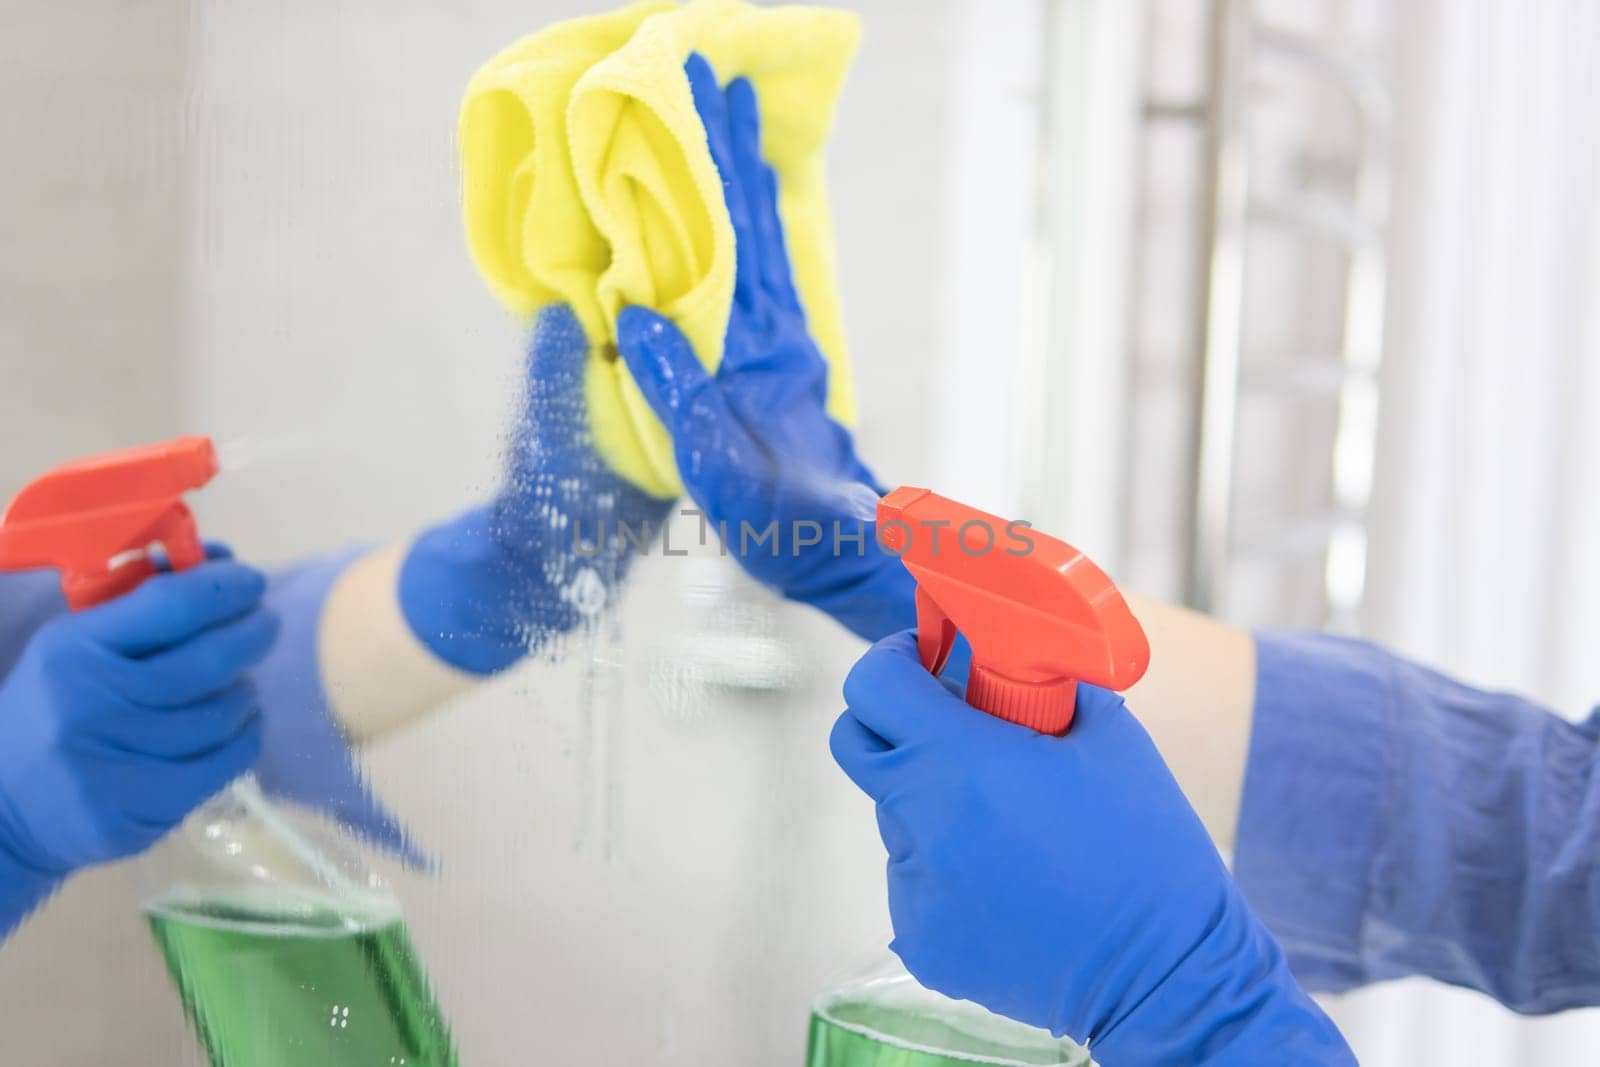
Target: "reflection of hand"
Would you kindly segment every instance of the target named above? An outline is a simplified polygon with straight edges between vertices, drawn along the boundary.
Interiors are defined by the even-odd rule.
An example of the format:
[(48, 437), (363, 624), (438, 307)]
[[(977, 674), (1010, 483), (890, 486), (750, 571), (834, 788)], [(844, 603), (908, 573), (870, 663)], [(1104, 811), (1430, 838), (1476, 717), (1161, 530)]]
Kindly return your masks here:
[(826, 413), (827, 365), (809, 333), (792, 277), (777, 208), (776, 176), (761, 158), (760, 122), (754, 89), (746, 79), (734, 79), (723, 93), (705, 59), (693, 55), (685, 68), (723, 185), (737, 243), (736, 289), (720, 366), (714, 377), (708, 374), (681, 333), (669, 320), (641, 306), (626, 308), (618, 318), (618, 348), (648, 402), (672, 433), (679, 473), (694, 500), (719, 529), (747, 572), (792, 599), (817, 606), (865, 637), (877, 637), (910, 623), (912, 582), (902, 566), (877, 548), (870, 520), (879, 492), (875, 479), (856, 454), (850, 434)]
[(1142, 727), (1115, 693), (1080, 684), (1072, 733), (1063, 738), (1044, 736), (983, 714), (967, 705), (919, 663), (914, 633), (899, 633), (880, 642), (862, 657), (844, 685), (848, 708), (833, 730), (832, 749), (843, 770), (876, 802), (880, 832), (889, 854), (888, 891), (897, 952), (913, 975), (933, 989), (1084, 1042), (1103, 1064), (1354, 1063), (1338, 1032), (1291, 978), (1279, 947), (1249, 911), (1204, 830)]
[(257, 696), (247, 672), (265, 656), (278, 634), (278, 619), (260, 607), (266, 581), (254, 570), (230, 560), (214, 560), (183, 573), (157, 575), (118, 600), (46, 623), (34, 636), (0, 688), (0, 855), (39, 875), (58, 878), (84, 866), (129, 856), (145, 849), (255, 762), (261, 745)]
[(593, 449), (583, 392), (583, 367), (590, 346), (570, 307), (548, 307), (536, 320), (529, 349), (523, 412), (512, 438), (505, 483), (492, 501), (422, 535), (412, 547), (400, 574), (401, 602), (410, 627), (434, 653), (455, 666), (480, 675), (500, 670), (555, 636), (574, 629), (613, 600), (629, 559), (626, 545), (618, 535), (618, 521), (635, 531), (660, 528), (671, 502), (650, 497), (615, 474)]

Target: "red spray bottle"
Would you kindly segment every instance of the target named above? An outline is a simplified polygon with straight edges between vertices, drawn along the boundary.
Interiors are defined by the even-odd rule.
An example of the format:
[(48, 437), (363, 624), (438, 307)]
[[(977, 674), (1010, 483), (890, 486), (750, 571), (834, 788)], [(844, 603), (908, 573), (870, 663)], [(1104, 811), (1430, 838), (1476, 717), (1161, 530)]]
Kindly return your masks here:
[[(200, 807), (133, 865), (135, 888), (174, 981), (214, 1067), (284, 1067), (314, 1063), (363, 1063), (453, 1067), (456, 1061), (449, 1034), (410, 945), (397, 900), (331, 826), (268, 801), (249, 774)], [(220, 469), (210, 438), (190, 436), (72, 461), (53, 469), (21, 490), (0, 519), (0, 571), (54, 567), (71, 610), (86, 610), (132, 590), (165, 566), (181, 571), (203, 563), (205, 549), (183, 494), (203, 487)]]
[[(979, 710), (1044, 733), (1062, 735), (1070, 730), (1078, 681), (1119, 690), (1137, 683), (1149, 663), (1149, 646), (1142, 629), (1110, 578), (1080, 551), (1053, 537), (917, 487), (900, 487), (882, 498), (877, 508), (878, 540), (917, 580), (918, 649), (924, 666), (933, 673), (942, 671), (960, 633), (973, 650), (966, 700)], [(824, 994), (813, 1007), (807, 1067), (862, 1067), (892, 1063), (900, 1067), (968, 1067), (972, 1064), (1090, 1064), (1088, 1052), (1070, 1041), (993, 1014), (970, 1002), (952, 1000), (921, 987), (888, 953), (878, 964)]]

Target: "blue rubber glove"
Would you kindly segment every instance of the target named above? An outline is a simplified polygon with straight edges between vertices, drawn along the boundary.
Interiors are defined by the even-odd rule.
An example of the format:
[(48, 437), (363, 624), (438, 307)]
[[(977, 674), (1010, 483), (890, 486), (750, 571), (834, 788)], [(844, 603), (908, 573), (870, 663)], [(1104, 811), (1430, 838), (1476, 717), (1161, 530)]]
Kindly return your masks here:
[(869, 640), (912, 624), (914, 586), (906, 570), (877, 546), (871, 519), (881, 489), (855, 452), (851, 435), (826, 413), (827, 365), (811, 336), (792, 278), (777, 207), (776, 178), (761, 156), (760, 121), (754, 89), (743, 77), (733, 80), (723, 94), (707, 61), (693, 55), (685, 68), (723, 186), (736, 238), (737, 271), (734, 301), (718, 372), (711, 377), (672, 322), (644, 307), (628, 307), (618, 316), (618, 349), (651, 407), (672, 434), (679, 473), (691, 497), (719, 531), (728, 550), (752, 576), (790, 599), (816, 606)]
[(158, 575), (114, 602), (49, 621), (37, 631), (0, 687), (0, 912), (0, 928), (9, 929), (53, 884), (79, 868), (136, 854), (152, 844), (201, 803), (255, 763), (260, 747), (257, 694), (247, 672), (266, 655), (278, 633), (278, 619), (259, 606), (266, 584), (260, 573), (230, 560), (213, 560), (184, 573)]
[(1354, 1059), (1334, 1026), (1296, 984), (1275, 941), (1249, 911), (1202, 826), (1144, 730), (1116, 694), (1080, 684), (1074, 727), (1065, 739), (1043, 736), (976, 711), (920, 666), (913, 633), (900, 633), (878, 643), (858, 662), (844, 685), (848, 709), (832, 731), (831, 747), (841, 767), (876, 803), (880, 832), (889, 854), (888, 887), (896, 950), (912, 975), (931, 988), (1087, 1044), (1100, 1064), (1245, 1063), (1353, 1064)]
[(672, 503), (646, 494), (612, 472), (592, 446), (583, 391), (583, 371), (590, 346), (572, 309), (562, 304), (541, 311), (532, 331), (522, 414), (512, 437), (506, 481), (493, 500), (421, 535), (409, 551), (400, 576), (400, 603), (411, 630), (436, 654), (450, 664), (476, 674), (492, 674), (586, 622), (613, 603), (632, 554), (619, 532), (619, 521), (635, 532), (659, 529)]

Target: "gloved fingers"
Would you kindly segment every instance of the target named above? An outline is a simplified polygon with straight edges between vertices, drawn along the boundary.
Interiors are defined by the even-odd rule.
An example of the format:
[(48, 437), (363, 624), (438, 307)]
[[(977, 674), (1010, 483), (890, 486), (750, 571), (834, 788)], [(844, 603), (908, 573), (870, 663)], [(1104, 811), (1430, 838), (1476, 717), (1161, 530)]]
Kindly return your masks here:
[(695, 499), (717, 517), (731, 517), (732, 493), (748, 494), (748, 487), (769, 473), (763, 469), (727, 476), (729, 465), (766, 463), (765, 451), (750, 437), (739, 417), (731, 410), (720, 388), (704, 369), (686, 339), (669, 320), (645, 308), (627, 307), (619, 314), (617, 329), (619, 351), (651, 408), (670, 430), (680, 470)]
[(749, 512), (754, 489), (770, 484), (772, 476), (768, 451), (751, 436), (740, 417), (729, 405), (720, 385), (707, 373), (681, 332), (668, 320), (648, 309), (632, 306), (619, 313), (617, 330), (619, 351), (650, 406), (670, 430), (679, 470), (694, 499), (714, 518), (734, 520)]
[(708, 61), (698, 53), (692, 53), (685, 64), (685, 71), (696, 108), (706, 132), (708, 147), (722, 183), (723, 195), (735, 236), (736, 274), (734, 299), (736, 308), (748, 309), (754, 306), (760, 290), (756, 242), (747, 200), (732, 151), (727, 100)]
[(923, 667), (918, 654), (915, 632), (907, 630), (880, 640), (860, 658), (845, 680), (844, 693), (848, 708), (865, 726), (894, 747), (956, 729), (973, 728), (977, 714)]
[(527, 378), (530, 388), (546, 388), (557, 387), (571, 390), (581, 385), (583, 368), (590, 346), (582, 326), (569, 304), (558, 304), (540, 310), (530, 333), (527, 361)]
[(167, 760), (192, 759), (212, 751), (243, 731), (259, 713), (259, 699), (255, 685), (248, 679), (241, 679), (226, 689), (202, 700), (181, 707), (159, 708), (133, 707), (123, 709), (101, 724), (98, 731), (100, 742), (121, 753)]
[(881, 839), (885, 847), (890, 865), (904, 863), (914, 852), (914, 838), (897, 815), (893, 804), (885, 801), (881, 801), (876, 804), (875, 811)]
[[(205, 540), (202, 544), (205, 561), (220, 561), (233, 560), (235, 556), (230, 546), (223, 542), (211, 540)], [(164, 549), (152, 554), (151, 560), (156, 566), (157, 573), (172, 573), (170, 558)]]
[(778, 205), (778, 191), (775, 171), (765, 162), (761, 149), (761, 123), (757, 96), (749, 79), (739, 77), (730, 82), (726, 94), (732, 153), (756, 242), (756, 264), (759, 281), (767, 295), (787, 310), (801, 312), (801, 307), (794, 285)]
[(259, 716), (250, 716), (237, 732), (210, 748), (185, 758), (158, 761), (128, 760), (107, 773), (116, 779), (110, 784), (129, 800), (126, 805), (129, 814), (136, 818), (171, 824), (178, 822), (193, 809), (251, 768), (260, 756), (261, 736)]
[(860, 722), (848, 709), (840, 715), (830, 734), (830, 751), (841, 768), (854, 784), (870, 797), (880, 802), (884, 793), (883, 772), (883, 757), (893, 750), (888, 743)]
[(650, 309), (632, 305), (618, 313), (617, 340), (619, 353), (652, 410), (677, 438), (680, 430), (692, 432), (689, 416), (691, 406), (698, 404), (712, 408), (712, 417), (731, 417), (711, 377), (694, 352), (688, 341), (671, 321)]
[(281, 629), (277, 615), (262, 608), (218, 625), (181, 644), (163, 650), (142, 659), (122, 661), (114, 681), (122, 695), (141, 706), (169, 708), (182, 706), (229, 688), (268, 654)]
[(157, 574), (126, 595), (78, 614), (73, 620), (83, 633), (110, 650), (125, 656), (141, 656), (178, 643), (210, 627), (246, 614), (257, 606), (266, 589), (266, 578), (253, 568), (231, 561), (208, 562), (182, 573)]

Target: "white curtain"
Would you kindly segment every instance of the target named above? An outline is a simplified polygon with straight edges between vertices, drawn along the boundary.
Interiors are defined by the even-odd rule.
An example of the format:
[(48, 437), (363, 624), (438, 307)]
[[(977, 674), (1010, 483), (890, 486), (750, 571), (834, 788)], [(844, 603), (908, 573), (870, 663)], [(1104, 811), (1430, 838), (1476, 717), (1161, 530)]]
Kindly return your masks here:
[[(1590, 0), (1415, 0), (1395, 8), (1396, 164), (1391, 297), (1366, 625), (1368, 635), (1477, 684), (1526, 692), (1577, 718), (1600, 699), (1600, 329), (1600, 7)], [(1333, 1007), (1365, 1064), (1416, 1067), (1446, 1063), (1589, 1064), (1600, 1062), (1600, 1012), (1578, 1012), (1551, 1019), (1521, 1021), (1483, 998), (1413, 982), (1346, 997)]]

